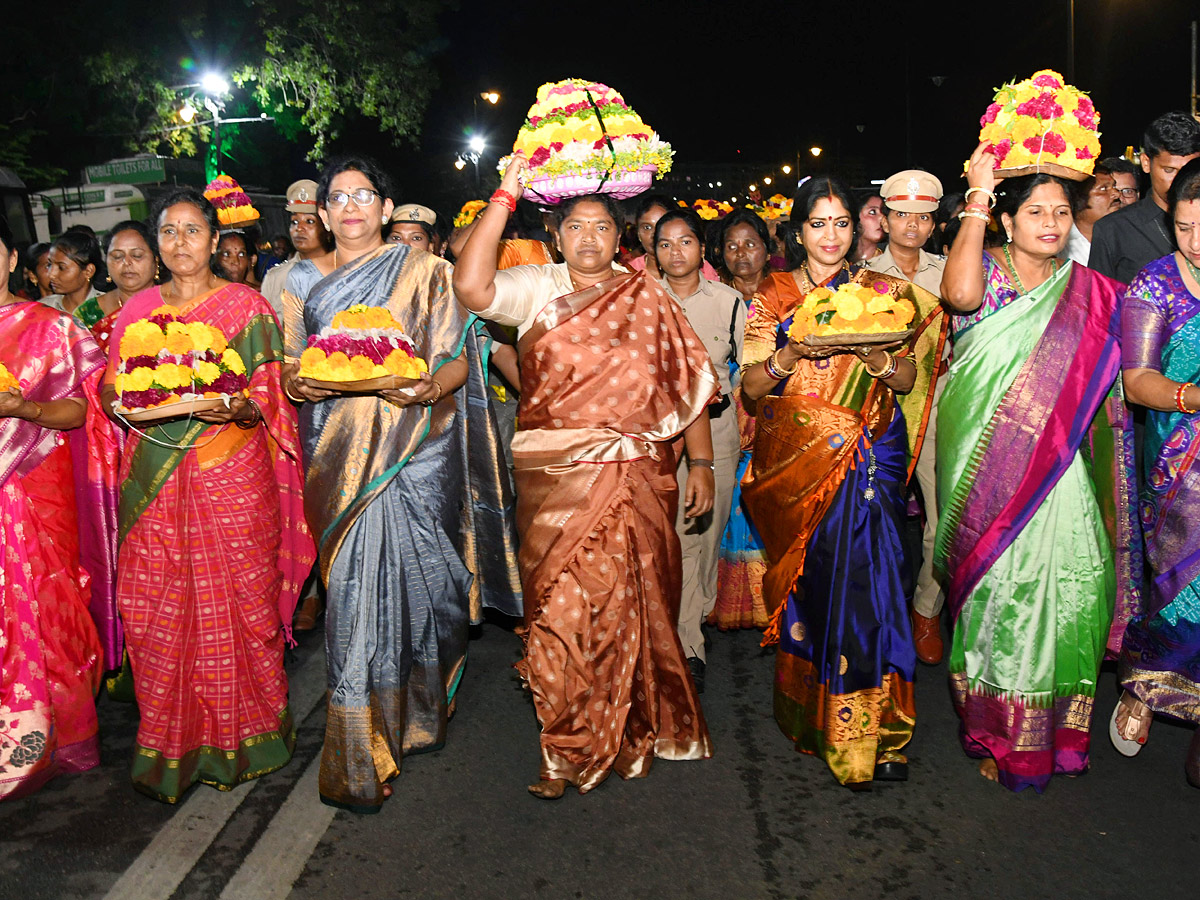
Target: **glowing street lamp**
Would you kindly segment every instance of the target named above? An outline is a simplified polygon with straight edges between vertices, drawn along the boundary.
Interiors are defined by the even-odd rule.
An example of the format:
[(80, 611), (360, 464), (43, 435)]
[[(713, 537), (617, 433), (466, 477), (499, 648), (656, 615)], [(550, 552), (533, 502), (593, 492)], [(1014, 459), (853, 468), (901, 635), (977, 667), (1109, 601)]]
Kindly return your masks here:
[(189, 102), (185, 102), (178, 112), (179, 118), (185, 123), (191, 123), (193, 120), (197, 112), (196, 108)]
[(812, 146), (809, 151), (813, 157), (819, 157), (823, 151), (821, 147), (817, 146)]
[(785, 175), (790, 174), (792, 170), (792, 166), (786, 164), (782, 166), (781, 170)]
[(471, 135), (468, 141), (468, 146), (472, 153), (478, 154), (482, 154), (486, 148), (486, 143), (484, 138), (480, 135)]
[(500, 98), (500, 94), (495, 91), (487, 91), (480, 93), (479, 97), (492, 105), (496, 105)]
[(465, 168), (466, 163), (461, 157), (457, 157), (454, 163), (455, 168), (460, 171)]
[(772, 178), (769, 176), (767, 176), (762, 179), (764, 184), (768, 185), (772, 184)]
[(753, 183), (749, 185), (749, 193), (753, 193), (757, 191), (757, 185)]
[(229, 93), (230, 89), (229, 82), (223, 77), (217, 73), (213, 72), (209, 72), (202, 76), (200, 86), (205, 93), (211, 96), (221, 96)]

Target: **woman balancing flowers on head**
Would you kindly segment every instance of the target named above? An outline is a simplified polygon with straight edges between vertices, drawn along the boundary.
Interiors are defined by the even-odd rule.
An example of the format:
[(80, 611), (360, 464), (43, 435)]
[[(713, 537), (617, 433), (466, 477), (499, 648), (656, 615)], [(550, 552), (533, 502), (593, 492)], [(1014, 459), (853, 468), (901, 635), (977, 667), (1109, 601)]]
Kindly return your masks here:
[[(608, 195), (583, 195), (557, 207), (557, 237), (564, 263), (496, 270), (496, 250), (506, 222), (523, 190), (519, 178), (527, 163), (519, 152), (509, 165), (483, 219), (461, 253), (453, 278), (458, 301), (484, 318), (517, 327), (521, 382), (520, 428), (513, 442), (526, 623), (521, 671), (530, 688), (541, 729), (541, 778), (528, 789), (542, 798), (560, 797), (569, 783), (585, 793), (615, 771), (624, 778), (646, 776), (655, 757), (699, 760), (712, 754), (708, 733), (675, 627), (681, 592), (680, 544), (673, 525), (678, 502), (695, 518), (711, 509), (714, 488), (712, 443), (706, 407), (719, 391), (717, 374), (680, 308), (651, 276), (614, 268), (622, 213)], [(681, 434), (691, 467), (683, 493), (676, 488), (675, 471)]]
[[(773, 617), (764, 643), (778, 641), (775, 696), (775, 718), (800, 751), (822, 757), (840, 783), (857, 790), (869, 789), (874, 780), (906, 780), (908, 763), (901, 751), (911, 738), (915, 717), (912, 681), (916, 662), (907, 610), (909, 567), (901, 534), (908, 477), (919, 448), (940, 349), (936, 297), (900, 279), (850, 267), (846, 259), (854, 244), (856, 206), (848, 190), (837, 180), (821, 177), (805, 183), (794, 199), (788, 249), (792, 272), (772, 274), (762, 286), (748, 318), (741, 391), (757, 415), (754, 453), (742, 492), (766, 544), (770, 565), (764, 581), (764, 600)], [(916, 329), (900, 350), (866, 342), (814, 347), (788, 334), (797, 318), (805, 321), (820, 298), (838, 289), (856, 294), (834, 302), (840, 317), (870, 311), (859, 297), (881, 309), (894, 306)]]
[[(121, 388), (169, 377), (178, 391), (193, 377), (185, 366), (159, 367), (153, 357), (163, 349), (192, 352), (182, 332), (211, 341), (217, 331), (248, 376), (248, 395), (234, 394), (226, 407), (129, 430), (122, 458), (117, 595), (141, 718), (132, 775), (137, 790), (174, 804), (195, 781), (226, 789), (287, 764), (296, 740), (283, 664), (284, 644), (298, 594), (315, 554), (300, 502), (301, 464), (295, 414), (281, 387), (282, 339), (275, 317), (262, 296), (246, 286), (230, 284), (212, 273), (211, 262), (219, 240), (217, 210), (197, 190), (177, 189), (162, 197), (150, 220), (169, 281), (134, 295), (124, 304), (113, 328), (103, 397), (107, 412)], [(192, 355), (196, 376), (216, 365)], [(129, 374), (117, 375), (140, 357), (147, 358)], [(170, 323), (165, 333), (145, 320)]]
[[(955, 622), (948, 668), (965, 751), (981, 760), (980, 773), (1015, 791), (1031, 786), (1041, 793), (1054, 773), (1077, 775), (1088, 769), (1089, 731), (1099, 668), (1107, 646), (1118, 649), (1123, 612), (1109, 635), (1119, 595), (1136, 594), (1141, 568), (1130, 474), (1132, 455), (1118, 379), (1121, 365), (1119, 284), (1084, 267), (1058, 261), (1073, 222), (1067, 181), (1045, 172), (1007, 178), (997, 187), (996, 159), (987, 141), (974, 151), (967, 170), (967, 205), (944, 271), (942, 298), (953, 314), (954, 357), (940, 402), (937, 441), (939, 519), (934, 564), (946, 577), (947, 605)], [(983, 249), (990, 199), (1006, 240), (999, 248)]]

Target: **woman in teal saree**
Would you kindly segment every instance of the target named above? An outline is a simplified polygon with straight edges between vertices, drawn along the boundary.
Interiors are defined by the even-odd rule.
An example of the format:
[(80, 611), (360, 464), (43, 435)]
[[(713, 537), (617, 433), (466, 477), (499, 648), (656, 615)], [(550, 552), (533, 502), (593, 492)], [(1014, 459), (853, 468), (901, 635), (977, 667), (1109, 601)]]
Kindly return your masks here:
[[(1190, 723), (1200, 723), (1200, 531), (1196, 526), (1200, 512), (1200, 468), (1196, 463), (1200, 448), (1200, 345), (1200, 163), (1197, 159), (1181, 169), (1170, 188), (1169, 205), (1178, 251), (1148, 264), (1130, 284), (1123, 306), (1123, 376), (1129, 399), (1148, 408), (1144, 445), (1145, 478), (1140, 509), (1151, 578), (1144, 606), (1129, 624), (1121, 651), (1119, 677), (1125, 692), (1113, 715), (1110, 734), (1119, 751), (1131, 757), (1146, 741), (1154, 713)], [(1192, 734), (1184, 771), (1191, 785), (1200, 788), (1200, 732)]]
[[(954, 359), (940, 404), (937, 445), (939, 522), (934, 566), (943, 573), (955, 626), (948, 668), (965, 751), (982, 760), (981, 773), (1015, 791), (1031, 786), (1041, 793), (1054, 773), (1080, 774), (1088, 768), (1089, 730), (1099, 668), (1108, 645), (1119, 646), (1119, 628), (1109, 637), (1116, 607), (1120, 623), (1135, 600), (1140, 566), (1130, 473), (1132, 447), (1117, 383), (1120, 362), (1118, 284), (1083, 267), (1056, 262), (1073, 221), (1066, 183), (1042, 173), (1004, 181), (995, 210), (1009, 239), (1001, 249), (983, 251), (986, 213), (966, 217), (947, 264), (942, 300), (960, 314), (953, 317)], [(995, 186), (992, 155), (981, 146), (973, 155), (967, 179), (975, 190), (989, 195)]]

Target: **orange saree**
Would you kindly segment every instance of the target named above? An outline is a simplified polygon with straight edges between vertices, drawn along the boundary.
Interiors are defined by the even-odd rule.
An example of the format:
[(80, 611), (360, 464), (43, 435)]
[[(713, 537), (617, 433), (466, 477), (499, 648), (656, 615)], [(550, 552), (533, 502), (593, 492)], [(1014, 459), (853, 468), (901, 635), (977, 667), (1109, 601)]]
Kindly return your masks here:
[(719, 391), (716, 373), (679, 307), (654, 280), (641, 273), (621, 276), (555, 300), (542, 310), (520, 344), (522, 386), (519, 430), (512, 444), (518, 492), (519, 563), (526, 602), (525, 654), (518, 667), (530, 687), (541, 728), (541, 778), (567, 780), (583, 793), (599, 785), (614, 770), (625, 779), (647, 775), (654, 757), (697, 759), (712, 755), (709, 735), (675, 628), (681, 589), (680, 545), (675, 532), (677, 439)]

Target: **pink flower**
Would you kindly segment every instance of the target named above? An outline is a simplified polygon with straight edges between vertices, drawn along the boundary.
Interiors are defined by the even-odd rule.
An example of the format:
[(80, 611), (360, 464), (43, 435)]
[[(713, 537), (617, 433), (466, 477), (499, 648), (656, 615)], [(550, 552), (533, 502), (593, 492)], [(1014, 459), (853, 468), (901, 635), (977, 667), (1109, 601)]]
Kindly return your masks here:
[(873, 283), (872, 287), (877, 293), (886, 295), (890, 293), (890, 289), (887, 283), (881, 280)]
[(1095, 117), (1095, 107), (1088, 97), (1080, 97), (1079, 104), (1074, 113), (1081, 127), (1091, 130), (1095, 130), (1097, 123)]
[(562, 150), (564, 146), (564, 142), (556, 141), (549, 144), (552, 151), (558, 152)]
[(1082, 160), (1093, 159), (1094, 155), (1088, 147), (1076, 148), (1076, 158)]
[(981, 117), (980, 124), (983, 127), (994, 122), (1001, 111), (1002, 107), (999, 103), (993, 102), (987, 109), (983, 117)]
[(124, 372), (132, 372), (135, 368), (144, 367), (152, 369), (155, 368), (157, 363), (156, 358), (148, 355), (141, 355), (128, 358), (125, 362)]
[(1043, 93), (1036, 98), (1021, 104), (1016, 108), (1016, 114), (1028, 116), (1044, 120), (1057, 118), (1062, 116), (1064, 111), (1052, 93)]
[(1037, 154), (1041, 153), (1056, 156), (1066, 151), (1066, 140), (1061, 136), (1052, 132), (1040, 137), (1030, 137), (1023, 142), (1023, 146), (1032, 153)]
[(545, 164), (550, 159), (550, 151), (544, 147), (540, 147), (529, 157), (529, 167), (536, 168)]
[(1011, 150), (1011, 140), (1006, 139), (997, 144), (992, 145), (987, 149), (995, 156), (997, 163), (997, 168), (1007, 156)]
[(1054, 89), (1062, 89), (1064, 85), (1062, 81), (1050, 74), (1042, 74), (1035, 78), (1032, 83), (1036, 86)]

